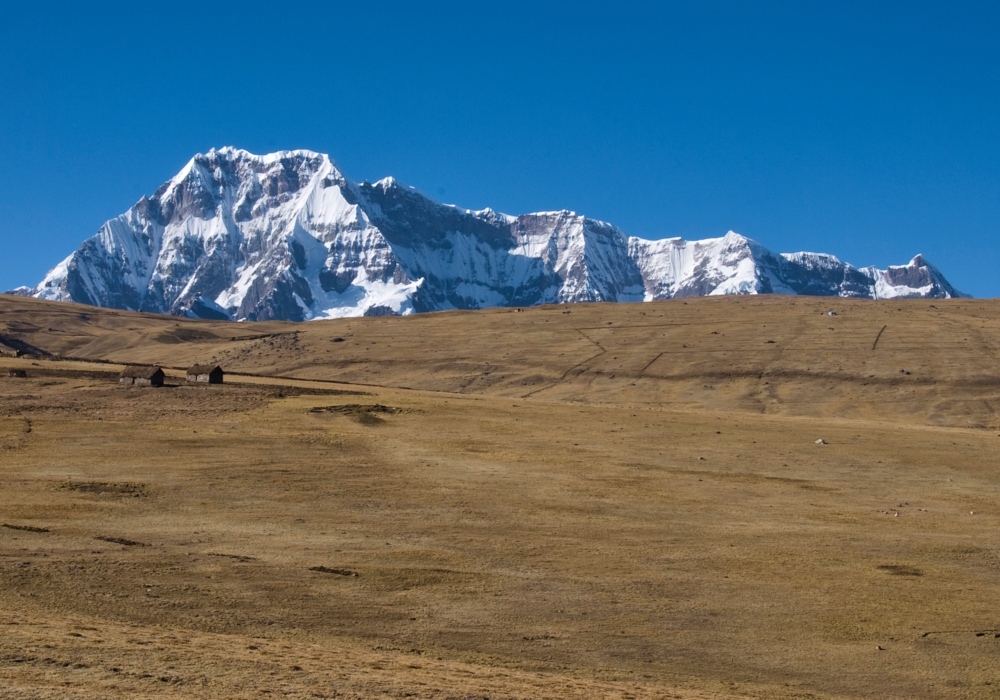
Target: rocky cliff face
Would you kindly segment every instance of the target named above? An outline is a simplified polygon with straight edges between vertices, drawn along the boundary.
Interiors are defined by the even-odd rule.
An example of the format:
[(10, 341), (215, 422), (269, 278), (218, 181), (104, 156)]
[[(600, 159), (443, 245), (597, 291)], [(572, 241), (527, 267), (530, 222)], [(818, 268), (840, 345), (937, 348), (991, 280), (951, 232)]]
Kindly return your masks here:
[(775, 293), (881, 298), (961, 296), (932, 265), (918, 255), (907, 265), (886, 269), (856, 268), (826, 254), (775, 254), (755, 242), (732, 232), (721, 238), (692, 241), (670, 239), (651, 241), (628, 236), (616, 227), (565, 211), (509, 216), (489, 210), (470, 211), (440, 204), (390, 178), (360, 185), (345, 178), (326, 155), (300, 150), (257, 156), (231, 147), (196, 155), (178, 175), (101, 229), (54, 269), (34, 289), (20, 288), (16, 293), (107, 307), (214, 318), (303, 320), (361, 315), (588, 301), (641, 301), (693, 295)]

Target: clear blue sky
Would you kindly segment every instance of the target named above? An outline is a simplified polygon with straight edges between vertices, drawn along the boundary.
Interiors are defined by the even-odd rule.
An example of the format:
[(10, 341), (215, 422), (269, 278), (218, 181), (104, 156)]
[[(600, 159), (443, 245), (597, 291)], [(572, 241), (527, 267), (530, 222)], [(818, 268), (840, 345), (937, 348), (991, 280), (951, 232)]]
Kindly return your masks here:
[(633, 236), (707, 238), (733, 229), (779, 251), (826, 251), (857, 265), (904, 263), (921, 251), (959, 288), (978, 296), (1000, 296), (1000, 2), (804, 2), (550, 3), (527, 3), (252, 3), (6, 3), (0, 31), (0, 289), (33, 283), (101, 226), (175, 174), (194, 153), (229, 144), (259, 153), (302, 147), (331, 154), (347, 176), (358, 181), (392, 175), (445, 202), (512, 213), (567, 208), (614, 223)]

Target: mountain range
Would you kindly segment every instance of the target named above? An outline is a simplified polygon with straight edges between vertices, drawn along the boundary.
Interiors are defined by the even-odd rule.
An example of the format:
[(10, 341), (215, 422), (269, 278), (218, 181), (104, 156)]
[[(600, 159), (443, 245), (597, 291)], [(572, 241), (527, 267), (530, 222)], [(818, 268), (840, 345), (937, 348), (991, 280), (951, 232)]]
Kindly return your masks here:
[(511, 216), (488, 209), (473, 211), (439, 203), (389, 177), (374, 183), (349, 181), (326, 155), (298, 149), (260, 156), (229, 147), (194, 156), (174, 178), (102, 227), (33, 288), (21, 287), (11, 293), (106, 307), (207, 318), (242, 320), (295, 320), (592, 301), (645, 301), (701, 295), (778, 293), (871, 298), (962, 297), (920, 254), (902, 266), (856, 268), (831, 255), (812, 253), (775, 254), (757, 242), (731, 231), (722, 237), (691, 241), (676, 238), (649, 240), (627, 235), (615, 226), (564, 210)]

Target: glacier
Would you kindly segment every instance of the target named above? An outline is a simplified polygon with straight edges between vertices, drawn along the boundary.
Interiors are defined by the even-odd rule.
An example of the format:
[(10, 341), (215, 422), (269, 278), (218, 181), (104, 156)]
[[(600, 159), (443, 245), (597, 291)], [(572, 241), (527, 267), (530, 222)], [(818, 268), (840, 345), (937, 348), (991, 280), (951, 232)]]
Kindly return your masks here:
[(327, 155), (301, 149), (259, 156), (228, 146), (194, 156), (176, 176), (121, 215), (109, 221), (33, 288), (21, 287), (11, 293), (130, 310), (230, 320), (306, 320), (367, 315), (398, 315), (439, 310), (603, 301), (648, 301), (688, 296), (769, 293), (869, 298), (964, 297), (920, 254), (902, 266), (856, 268), (830, 255), (811, 253), (776, 254), (754, 241), (731, 231), (722, 237), (691, 241), (676, 238), (648, 240), (628, 235), (615, 226), (564, 210), (511, 216), (488, 209), (474, 211), (439, 203), (392, 178), (358, 184), (346, 178)]

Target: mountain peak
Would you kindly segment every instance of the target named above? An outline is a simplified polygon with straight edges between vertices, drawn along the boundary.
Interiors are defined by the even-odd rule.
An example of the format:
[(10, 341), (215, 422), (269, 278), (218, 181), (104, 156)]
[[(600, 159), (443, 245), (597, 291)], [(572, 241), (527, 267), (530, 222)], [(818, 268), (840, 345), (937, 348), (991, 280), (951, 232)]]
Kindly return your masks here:
[(756, 242), (731, 230), (722, 237), (689, 242), (679, 238), (652, 241), (630, 237), (612, 225), (564, 209), (512, 217), (487, 208), (476, 212), (440, 203), (390, 177), (360, 186), (345, 178), (327, 155), (307, 150), (280, 151), (262, 156), (229, 145), (194, 156), (177, 174), (127, 212), (111, 220), (30, 290), (20, 289), (16, 293), (132, 310), (250, 320), (315, 318), (580, 301), (636, 301), (709, 294), (789, 293), (879, 298), (909, 296), (939, 297), (962, 296), (920, 254), (903, 266), (858, 269), (828, 255), (811, 253), (775, 254)]

